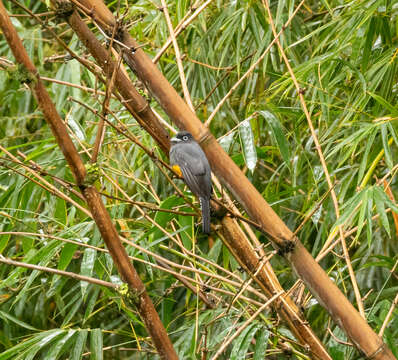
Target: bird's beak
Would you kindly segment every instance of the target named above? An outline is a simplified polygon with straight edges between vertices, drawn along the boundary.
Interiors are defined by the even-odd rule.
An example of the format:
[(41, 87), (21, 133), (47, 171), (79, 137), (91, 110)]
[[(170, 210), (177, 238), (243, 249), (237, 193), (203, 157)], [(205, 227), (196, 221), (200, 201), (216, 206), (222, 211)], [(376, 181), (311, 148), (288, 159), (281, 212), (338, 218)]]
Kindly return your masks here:
[(181, 141), (182, 140), (176, 137), (172, 137), (174, 138), (170, 138), (172, 139), (170, 140), (172, 143), (176, 143)]

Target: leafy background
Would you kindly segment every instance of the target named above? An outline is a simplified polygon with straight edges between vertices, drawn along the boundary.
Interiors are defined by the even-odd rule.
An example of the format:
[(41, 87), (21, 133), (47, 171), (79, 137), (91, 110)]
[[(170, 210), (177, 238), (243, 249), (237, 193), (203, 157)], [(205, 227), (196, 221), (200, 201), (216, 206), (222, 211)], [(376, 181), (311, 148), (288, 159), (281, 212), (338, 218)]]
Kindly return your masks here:
[[(323, 170), (292, 80), (275, 45), (217, 113), (211, 124), (212, 132), (273, 208), (293, 231), (310, 214), (299, 234), (300, 239), (315, 257), (327, 240), (335, 236), (338, 224), (343, 226), (353, 267), (364, 302), (367, 320), (378, 333), (397, 294), (397, 226), (394, 222), (397, 158), (397, 81), (398, 3), (386, 0), (345, 2), (334, 1), (306, 1), (281, 36), (280, 40), (301, 87), (334, 184), (341, 215), (337, 221)], [(123, 235), (141, 247), (126, 246), (181, 358), (197, 358), (214, 355), (219, 348), (263, 301), (252, 289), (230, 306), (246, 277), (216, 234), (210, 243), (198, 233), (196, 210), (180, 198), (158, 167), (145, 151), (108, 126), (99, 159), (101, 178), (98, 184), (109, 212)], [(17, 158), (0, 151), (0, 253), (8, 258), (101, 279), (119, 285), (120, 280), (93, 221), (82, 209), (84, 203), (73, 191), (73, 185), (62, 186), (57, 179), (73, 183), (73, 177), (29, 90), (4, 59), (14, 61), (5, 39), (0, 37), (1, 70), (0, 75), (0, 144)], [(153, 346), (136, 312), (114, 288), (96, 285), (47, 272), (0, 264), (0, 359), (156, 358)], [(189, 89), (198, 117), (205, 121), (225, 94), (261, 55), (273, 38), (265, 8), (260, 1), (217, 1), (210, 3), (178, 38)], [(67, 85), (44, 80), (49, 92), (84, 160), (88, 162), (99, 118), (81, 103), (101, 112), (103, 97), (97, 90), (106, 90), (91, 73), (69, 57), (50, 33), (11, 1), (5, 4), (31, 58), (44, 78), (63, 80)], [(309, 358), (273, 311), (265, 311), (231, 343), (222, 357), (232, 359), (275, 357)], [(107, 1), (112, 11), (119, 11), (132, 34), (150, 56), (154, 57), (170, 35), (158, 1)], [(347, 339), (317, 302), (306, 293), (303, 308), (311, 326), (325, 344), (334, 359), (356, 359), (361, 357), (354, 349), (339, 342)], [(350, 300), (355, 300), (341, 248), (338, 244), (320, 263)], [(168, 160), (150, 137), (143, 131), (116, 100), (112, 100), (110, 121), (122, 122), (147, 149), (155, 149), (156, 156)], [(197, 281), (196, 290), (203, 290), (216, 305), (214, 309), (206, 309), (194, 293), (183, 286), (167, 271), (159, 270), (156, 255), (168, 260), (174, 270)], [(51, 13), (41, 15), (75, 53), (92, 60), (68, 26)], [(158, 62), (160, 69), (177, 90), (182, 93), (174, 51), (171, 46)], [(203, 2), (178, 0), (167, 2), (174, 27)], [(299, 2), (279, 0), (270, 3), (276, 27), (280, 30)], [(287, 290), (295, 283), (295, 277), (285, 261), (276, 255), (271, 261), (282, 285)], [(397, 357), (398, 353), (398, 318), (396, 308), (382, 336)], [(18, 1), (35, 13), (42, 14), (48, 11), (44, 1)], [(32, 165), (44, 169), (41, 180), (27, 171)], [(51, 184), (70, 199), (62, 199), (49, 190)], [(196, 201), (182, 183), (176, 184), (192, 202)], [(166, 117), (153, 98), (150, 105), (168, 122)], [(162, 212), (158, 209), (175, 209), (186, 214)], [(69, 85), (75, 84), (96, 90), (92, 92)], [(268, 240), (258, 232), (258, 238), (268, 246)], [(100, 39), (106, 43), (101, 33), (93, 27)]]

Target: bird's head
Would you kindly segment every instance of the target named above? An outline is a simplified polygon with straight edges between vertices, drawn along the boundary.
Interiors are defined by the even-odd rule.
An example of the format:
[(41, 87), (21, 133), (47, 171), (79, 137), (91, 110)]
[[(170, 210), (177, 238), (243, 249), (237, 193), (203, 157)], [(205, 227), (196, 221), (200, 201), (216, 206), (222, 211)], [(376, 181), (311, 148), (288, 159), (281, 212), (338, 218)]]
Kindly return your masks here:
[(181, 131), (174, 136), (176, 137), (171, 138), (171, 144), (174, 145), (179, 143), (188, 142), (194, 140), (192, 134), (187, 131)]

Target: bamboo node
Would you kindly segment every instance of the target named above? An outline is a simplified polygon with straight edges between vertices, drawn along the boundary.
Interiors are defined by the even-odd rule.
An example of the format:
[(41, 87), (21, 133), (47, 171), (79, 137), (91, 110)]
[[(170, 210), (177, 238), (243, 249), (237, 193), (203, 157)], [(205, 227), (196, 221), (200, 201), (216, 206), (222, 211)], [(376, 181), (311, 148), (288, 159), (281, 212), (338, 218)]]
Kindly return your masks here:
[(7, 68), (7, 72), (11, 78), (12, 78), (21, 83), (24, 83), (28, 85), (33, 85), (37, 82), (39, 75), (36, 69), (32, 70), (29, 70), (26, 66), (22, 64), (18, 64), (18, 65)]
[(70, 17), (73, 13), (75, 9), (73, 3), (67, 0), (57, 0), (54, 2), (55, 6), (55, 11), (56, 19), (65, 19)]
[(278, 255), (284, 256), (290, 253), (295, 249), (296, 245), (299, 240), (297, 236), (293, 235), (294, 236), (290, 239), (281, 238), (282, 241), (278, 241), (277, 246), (278, 244), (279, 249), (278, 250)]
[(205, 147), (210, 140), (211, 140), (212, 136), (211, 132), (210, 131), (206, 129), (207, 130), (202, 131), (199, 135), (197, 139), (197, 141), (201, 146)]
[(141, 290), (133, 288), (129, 288), (127, 293), (122, 294), (123, 296), (127, 301), (130, 305), (136, 306), (136, 307), (140, 305), (142, 299), (141, 298), (144, 293), (145, 293), (145, 289), (141, 289)]
[(384, 342), (382, 342), (380, 346), (371, 354), (366, 357), (369, 359), (373, 359), (380, 353), (385, 351), (386, 346)]
[(86, 174), (83, 185), (86, 187), (93, 186), (98, 179), (99, 179), (100, 175), (99, 171), (99, 167), (97, 163), (93, 163), (95, 164), (86, 164), (85, 166), (86, 170)]

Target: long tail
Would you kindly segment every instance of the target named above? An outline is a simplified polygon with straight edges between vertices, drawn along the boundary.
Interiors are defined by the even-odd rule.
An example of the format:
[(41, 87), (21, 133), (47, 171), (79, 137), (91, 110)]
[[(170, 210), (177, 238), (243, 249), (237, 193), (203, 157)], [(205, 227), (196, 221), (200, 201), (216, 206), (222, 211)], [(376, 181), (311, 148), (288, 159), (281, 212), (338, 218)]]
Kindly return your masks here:
[(208, 234), (210, 234), (210, 200), (202, 197), (199, 199), (201, 207), (202, 215), (202, 232)]

